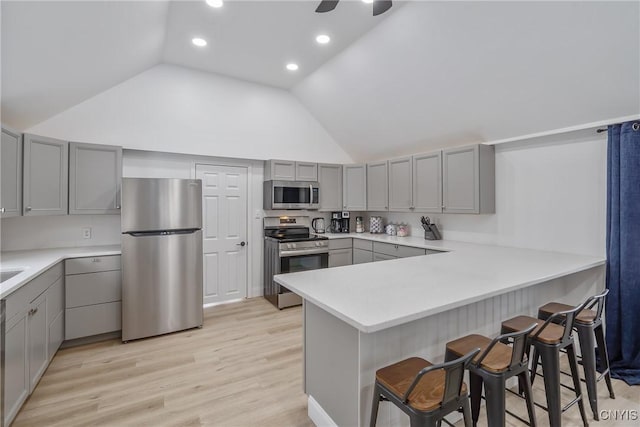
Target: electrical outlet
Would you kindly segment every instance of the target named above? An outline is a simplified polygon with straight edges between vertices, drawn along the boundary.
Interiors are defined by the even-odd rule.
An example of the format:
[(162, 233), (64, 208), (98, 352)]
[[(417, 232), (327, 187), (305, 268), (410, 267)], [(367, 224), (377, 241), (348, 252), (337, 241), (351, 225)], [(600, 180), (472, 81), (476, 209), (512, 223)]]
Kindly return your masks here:
[(84, 227), (86, 228), (82, 228), (82, 233), (83, 239), (91, 239), (91, 237), (92, 231), (90, 227)]

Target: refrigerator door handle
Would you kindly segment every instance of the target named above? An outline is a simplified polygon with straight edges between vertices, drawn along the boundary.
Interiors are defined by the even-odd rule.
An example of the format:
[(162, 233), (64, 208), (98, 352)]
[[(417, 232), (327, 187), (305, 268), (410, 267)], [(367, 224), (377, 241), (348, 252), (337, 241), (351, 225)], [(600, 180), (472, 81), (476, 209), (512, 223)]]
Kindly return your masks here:
[(201, 229), (185, 229), (183, 230), (174, 230), (152, 231), (128, 232), (122, 234), (127, 234), (134, 237), (157, 236), (179, 235), (182, 234), (191, 234), (195, 233)]

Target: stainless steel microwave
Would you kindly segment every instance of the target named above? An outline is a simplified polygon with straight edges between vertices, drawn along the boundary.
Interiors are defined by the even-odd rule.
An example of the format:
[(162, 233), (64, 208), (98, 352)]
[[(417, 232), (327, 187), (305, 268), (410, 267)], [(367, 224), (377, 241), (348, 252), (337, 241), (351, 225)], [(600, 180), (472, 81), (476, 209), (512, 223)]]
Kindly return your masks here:
[(278, 181), (272, 180), (264, 182), (264, 209), (272, 210), (287, 209), (304, 209), (313, 210), (319, 208), (319, 186), (318, 182), (299, 181)]

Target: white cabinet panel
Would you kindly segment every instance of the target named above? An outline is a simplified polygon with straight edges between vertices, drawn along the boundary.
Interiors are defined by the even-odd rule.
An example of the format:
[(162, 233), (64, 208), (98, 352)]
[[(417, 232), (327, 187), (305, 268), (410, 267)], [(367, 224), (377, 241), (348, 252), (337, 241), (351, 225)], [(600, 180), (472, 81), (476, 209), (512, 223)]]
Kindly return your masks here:
[(367, 203), (366, 196), (367, 185), (366, 180), (366, 165), (362, 164), (356, 164), (352, 165), (343, 165), (343, 210), (348, 210), (361, 211), (366, 210)]
[(412, 188), (412, 157), (406, 157), (389, 160), (389, 211), (412, 211), (413, 207)]
[(494, 146), (474, 145), (473, 146), (461, 147), (443, 150), (443, 213), (495, 213), (495, 167)]
[(372, 211), (384, 211), (388, 210), (388, 192), (389, 184), (388, 180), (387, 161), (372, 163), (367, 164), (367, 210)]
[(332, 164), (318, 164), (318, 171), (319, 193), (319, 211), (342, 211), (343, 202), (342, 165)]
[(415, 211), (422, 212), (435, 213), (442, 212), (442, 151), (418, 155), (413, 156), (413, 203)]
[(47, 215), (66, 215), (68, 211), (68, 142), (40, 136), (24, 134), (24, 171), (23, 194), (24, 215), (28, 216)]
[(272, 180), (291, 181), (295, 180), (296, 174), (296, 165), (294, 161), (273, 160), (269, 160), (265, 162), (264, 180)]
[(14, 216), (18, 216), (22, 214), (22, 157), (23, 151), (21, 134), (2, 127), (1, 148), (0, 161), (1, 187), (0, 218), (4, 218)]

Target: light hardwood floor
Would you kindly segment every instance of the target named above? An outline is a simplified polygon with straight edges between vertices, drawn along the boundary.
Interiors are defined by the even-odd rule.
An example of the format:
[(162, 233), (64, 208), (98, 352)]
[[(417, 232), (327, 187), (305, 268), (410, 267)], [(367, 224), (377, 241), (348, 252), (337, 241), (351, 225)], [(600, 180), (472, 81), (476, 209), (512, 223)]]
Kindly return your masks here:
[[(280, 311), (261, 298), (205, 309), (205, 328), (124, 344), (114, 340), (59, 351), (34, 392), (17, 417), (14, 426), (74, 426), (97, 425), (120, 426), (179, 426), (203, 425), (228, 426), (313, 426), (307, 415), (306, 395), (302, 392), (302, 320), (300, 306)], [(640, 387), (629, 387), (623, 382), (613, 380), (618, 399), (610, 400), (603, 382), (598, 387), (601, 409), (640, 409)], [(592, 426), (637, 426), (640, 422), (593, 421), (587, 403), (587, 413)], [(578, 410), (576, 406), (563, 415), (564, 426), (581, 426)], [(514, 397), (508, 396), (507, 407), (520, 415), (526, 416), (525, 403)], [(543, 380), (539, 377), (534, 386), (536, 401), (544, 402)], [(537, 418), (540, 426), (548, 425), (545, 411), (537, 409)], [(507, 416), (507, 426), (523, 426), (515, 419)], [(481, 412), (480, 426), (487, 426), (484, 408)], [(570, 401), (569, 391), (563, 389), (564, 401)]]

